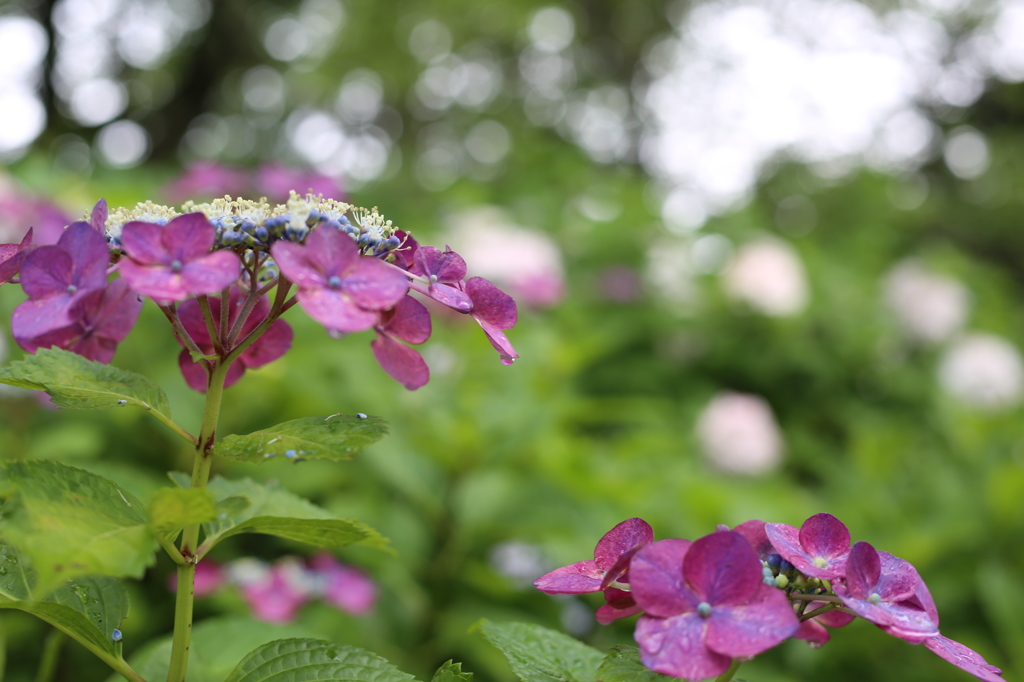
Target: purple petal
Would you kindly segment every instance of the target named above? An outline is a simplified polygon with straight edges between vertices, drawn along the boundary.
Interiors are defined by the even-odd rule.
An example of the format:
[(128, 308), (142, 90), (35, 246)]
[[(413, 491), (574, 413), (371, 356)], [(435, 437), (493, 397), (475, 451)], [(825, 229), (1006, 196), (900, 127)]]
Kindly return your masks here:
[(137, 263), (145, 265), (169, 263), (171, 260), (161, 242), (163, 227), (152, 223), (137, 221), (132, 221), (123, 226), (121, 234), (121, 245), (124, 252), (128, 257)]
[(687, 553), (683, 566), (683, 575), (686, 582), (696, 593), (700, 600), (713, 606), (742, 604), (753, 598), (763, 584), (761, 564), (746, 538), (732, 531), (712, 533), (697, 540)]
[[(182, 325), (191, 338), (205, 353), (213, 353), (212, 341), (205, 322), (198, 299), (190, 298), (177, 307), (177, 314)], [(215, 320), (219, 318), (220, 303), (219, 298), (214, 297), (209, 299), (212, 314)]]
[(491, 344), (499, 353), (502, 364), (506, 365), (511, 365), (519, 356), (507, 338), (503, 331), (484, 322), (478, 319), (473, 315), (483, 330), (488, 339)]
[(614, 565), (622, 555), (634, 550), (641, 546), (649, 544), (654, 540), (653, 530), (647, 522), (639, 518), (632, 518), (619, 523), (604, 535), (598, 542), (595, 549), (595, 559), (597, 566), (606, 571)]
[(852, 598), (862, 600), (868, 599), (875, 589), (881, 575), (881, 559), (877, 551), (867, 542), (859, 541), (854, 545), (849, 554), (846, 566), (846, 588)]
[(378, 334), (376, 338), (371, 342), (371, 348), (376, 359), (385, 372), (404, 386), (407, 390), (415, 390), (426, 384), (429, 380), (429, 369), (419, 352), (385, 335)]
[(800, 530), (799, 536), (800, 544), (809, 556), (816, 558), (832, 559), (844, 555), (850, 548), (851, 536), (846, 526), (833, 515), (826, 513), (819, 513), (806, 520)]
[(765, 528), (766, 522), (758, 520), (749, 520), (736, 526), (733, 531), (739, 533), (745, 537), (751, 545), (760, 559), (765, 559), (770, 555), (777, 552), (768, 537)]
[(831, 636), (826, 627), (820, 623), (814, 618), (800, 623), (799, 628), (793, 636), (798, 639), (805, 641), (813, 648), (817, 648), (822, 646), (830, 640)]
[[(905, 602), (897, 604), (889, 604), (882, 602), (876, 607), (885, 612), (888, 623), (884, 624), (875, 622), (881, 629), (889, 634), (905, 640), (913, 644), (919, 644), (939, 634), (939, 628), (924, 611)], [(857, 608), (850, 608), (864, 618)], [(871, 621), (876, 622), (871, 618), (866, 618)]]
[(109, 364), (112, 360), (116, 352), (117, 342), (113, 340), (101, 337), (91, 334), (84, 334), (75, 342), (67, 346), (66, 350), (77, 354), (87, 359), (104, 364)]
[(615, 620), (642, 613), (643, 609), (638, 605), (630, 592), (615, 588), (608, 588), (603, 591), (606, 601), (596, 612), (596, 620), (603, 625), (607, 625)]
[[(885, 552), (878, 552), (880, 563), (880, 574), (879, 579), (873, 590), (881, 596), (883, 601), (890, 602), (895, 602), (913, 599), (922, 582), (915, 568), (908, 562)], [(930, 606), (937, 617), (933, 601)], [(926, 610), (923, 604), (920, 604), (921, 609)], [(933, 618), (934, 622), (938, 623), (937, 618)]]
[(651, 616), (667, 617), (695, 610), (697, 601), (683, 583), (683, 561), (692, 545), (691, 541), (680, 539), (666, 539), (649, 544), (640, 549), (632, 558), (629, 571), (631, 592), (638, 605)]
[(278, 319), (238, 358), (240, 362), (250, 369), (258, 368), (280, 358), (290, 350), (294, 336), (294, 332), (292, 328), (286, 321)]
[(368, 613), (376, 602), (376, 585), (366, 574), (359, 570), (338, 561), (330, 554), (320, 554), (310, 559), (310, 566), (325, 582), (323, 598), (326, 602), (347, 613), (361, 615)]
[(199, 362), (192, 362), (190, 354), (188, 350), (182, 350), (178, 358), (180, 370), (188, 386), (197, 392), (205, 393), (208, 385), (209, 375), (204, 365)]
[(323, 288), (321, 289), (301, 289), (297, 295), (300, 305), (309, 316), (329, 330), (347, 333), (363, 331), (372, 327), (378, 322), (378, 312), (364, 310), (353, 303), (349, 297), (340, 291)]
[(79, 321), (89, 336), (113, 341), (115, 345), (124, 340), (135, 325), (143, 305), (136, 295), (124, 280), (118, 279), (103, 289), (90, 292), (80, 298), (70, 307), (70, 317)]
[(305, 240), (306, 258), (310, 266), (328, 278), (335, 275), (339, 275), (349, 270), (359, 259), (359, 248), (347, 234), (336, 229), (314, 229)]
[[(918, 583), (914, 593), (911, 597), (907, 598), (908, 602), (923, 609), (929, 615), (936, 625), (940, 624), (939, 616), (933, 599), (924, 581), (918, 575)], [(887, 553), (879, 553), (883, 555), (883, 573), (884, 571), (884, 555)]]
[(479, 277), (473, 277), (466, 282), (465, 291), (474, 302), (473, 314), (479, 321), (502, 330), (506, 330), (514, 327), (517, 321), (517, 310), (515, 302), (512, 298), (486, 279)]
[(450, 285), (437, 283), (424, 287), (414, 282), (409, 284), (411, 288), (457, 311), (465, 313), (471, 312), (474, 306), (473, 301), (466, 293), (457, 289)]
[(217, 251), (185, 263), (181, 271), (181, 275), (190, 294), (201, 295), (217, 293), (229, 286), (237, 280), (241, 270), (241, 261), (235, 253), (230, 251)]
[(412, 344), (420, 344), (429, 339), (432, 329), (430, 314), (424, 305), (407, 294), (394, 308), (389, 315), (385, 313), (384, 333)]
[(28, 254), (21, 267), (21, 283), (23, 289), (30, 299), (39, 300), (67, 294), (69, 285), (71, 285), (74, 262), (70, 254), (59, 246), (42, 246)]
[(75, 263), (71, 282), (80, 290), (103, 288), (107, 282), (106, 270), (110, 257), (105, 238), (86, 222), (76, 222), (69, 226), (56, 245), (68, 252)]
[(444, 252), (432, 246), (421, 246), (414, 255), (414, 267), (413, 272), (427, 277), (436, 276), (436, 281), (442, 283), (462, 282), (466, 275), (466, 264), (462, 257), (447, 247)]
[[(836, 610), (827, 612), (815, 617), (813, 620), (817, 621), (829, 627), (835, 628), (844, 627), (856, 619), (855, 615)], [(807, 611), (809, 612), (823, 605), (822, 603), (815, 602), (807, 607)]]
[(924, 641), (924, 645), (935, 654), (961, 669), (978, 678), (987, 682), (1002, 682), (1001, 671), (1000, 669), (987, 663), (981, 655), (964, 645), (941, 635)]
[(700, 680), (720, 675), (731, 666), (731, 659), (707, 648), (704, 642), (707, 620), (694, 613), (689, 613), (670, 618), (655, 618), (645, 614), (638, 620), (634, 637), (640, 648), (641, 660), (644, 666), (654, 671), (688, 680)]
[[(341, 288), (360, 307), (370, 310), (385, 310), (394, 306), (407, 294), (409, 286), (407, 278), (402, 273), (391, 268), (379, 260), (368, 257), (359, 257), (357, 262), (346, 270), (341, 279)], [(350, 239), (342, 234), (343, 239)]]
[(559, 568), (535, 580), (533, 584), (537, 589), (548, 594), (581, 594), (600, 591), (604, 572), (596, 566), (595, 562), (590, 559)]
[(91, 227), (101, 235), (105, 234), (105, 225), (109, 213), (107, 204), (105, 199), (100, 199), (94, 206), (91, 212), (89, 223)]
[(180, 273), (173, 273), (169, 268), (158, 265), (143, 265), (130, 258), (121, 260), (119, 271), (123, 279), (127, 281), (133, 290), (139, 294), (151, 297), (160, 305), (164, 305), (170, 302), (183, 301), (191, 295), (188, 284)]
[(417, 240), (403, 230), (397, 230), (394, 235), (400, 239), (401, 246), (394, 252), (398, 260), (396, 264), (405, 269), (411, 272), (415, 267), (415, 254), (419, 247)]
[(62, 346), (78, 333), (67, 328), (74, 326), (77, 330), (76, 322), (70, 317), (70, 308), (74, 298), (68, 294), (45, 299), (24, 301), (15, 308), (11, 320), (11, 331), (14, 338), (22, 348), (29, 352), (34, 352), (41, 345), (33, 341), (33, 339), (60, 331), (60, 340), (53, 340), (43, 347), (55, 345)]
[(30, 227), (19, 244), (4, 244), (0, 245), (0, 284), (6, 283), (15, 276), (19, 274), (22, 265), (29, 252), (33, 237), (33, 228)]
[(784, 592), (761, 582), (753, 600), (746, 604), (714, 606), (708, 621), (706, 644), (711, 650), (732, 657), (753, 656), (773, 647), (795, 634), (799, 628), (799, 623)]
[(283, 275), (301, 288), (321, 288), (326, 285), (327, 279), (307, 258), (308, 248), (298, 244), (281, 241), (277, 241), (271, 247), (271, 254)]
[(216, 231), (206, 218), (204, 214), (196, 212), (179, 216), (173, 219), (163, 227), (160, 241), (163, 248), (172, 260), (178, 260), (184, 263), (198, 259), (209, 253), (214, 244), (216, 237)]

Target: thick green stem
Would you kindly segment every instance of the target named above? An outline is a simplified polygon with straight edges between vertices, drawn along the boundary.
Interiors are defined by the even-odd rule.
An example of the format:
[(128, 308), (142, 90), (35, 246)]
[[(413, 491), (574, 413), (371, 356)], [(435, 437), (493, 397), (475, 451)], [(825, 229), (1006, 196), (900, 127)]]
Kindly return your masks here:
[(65, 638), (64, 633), (59, 630), (54, 629), (48, 635), (44, 643), (44, 647), (36, 677), (36, 682), (52, 682), (55, 675), (60, 652)]
[(716, 682), (729, 682), (734, 676), (741, 664), (740, 659), (733, 659), (729, 668), (722, 674), (716, 678)]
[[(185, 682), (192, 624), (194, 593), (194, 585), (200, 524), (193, 524), (183, 529), (180, 554), (187, 562), (178, 565), (174, 629), (170, 665), (168, 673), (168, 682)], [(191, 487), (205, 489), (209, 479), (214, 453), (213, 448), (223, 395), (225, 379), (231, 362), (222, 359), (215, 362), (208, 384), (204, 414), (194, 460)]]

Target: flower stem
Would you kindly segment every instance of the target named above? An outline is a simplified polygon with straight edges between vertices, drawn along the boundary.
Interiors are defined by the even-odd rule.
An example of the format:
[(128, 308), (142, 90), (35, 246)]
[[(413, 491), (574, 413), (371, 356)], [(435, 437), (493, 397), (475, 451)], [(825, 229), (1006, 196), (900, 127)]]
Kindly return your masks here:
[[(183, 529), (180, 554), (186, 561), (178, 566), (174, 629), (170, 664), (168, 672), (168, 682), (184, 682), (187, 669), (193, 613), (195, 571), (197, 558), (196, 553), (200, 529), (200, 524), (192, 524)], [(209, 478), (214, 454), (213, 448), (223, 395), (225, 381), (230, 362), (220, 359), (214, 365), (210, 375), (202, 424), (195, 454), (191, 485), (192, 488), (206, 489)]]
[(728, 682), (732, 680), (741, 663), (739, 659), (733, 659), (731, 665), (726, 671), (716, 678), (715, 682)]

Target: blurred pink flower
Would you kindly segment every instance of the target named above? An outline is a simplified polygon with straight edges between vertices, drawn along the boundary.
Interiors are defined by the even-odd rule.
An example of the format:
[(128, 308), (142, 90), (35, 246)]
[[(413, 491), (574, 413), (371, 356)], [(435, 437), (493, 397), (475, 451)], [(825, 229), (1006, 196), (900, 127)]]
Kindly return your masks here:
[(756, 475), (769, 472), (781, 464), (783, 447), (782, 435), (767, 402), (759, 396), (733, 392), (725, 392), (717, 394), (698, 417), (696, 430), (703, 454), (713, 466), (730, 473)]
[(172, 201), (179, 202), (188, 199), (204, 197), (218, 197), (227, 194), (236, 196), (245, 192), (250, 184), (247, 173), (239, 169), (230, 167), (213, 161), (199, 161), (187, 167), (184, 173), (163, 190)]
[[(196, 565), (196, 570), (194, 582), (194, 597), (203, 597), (211, 595), (221, 588), (227, 582), (224, 570), (220, 564), (210, 559), (205, 559)], [(177, 573), (172, 573), (168, 579), (168, 587), (174, 592), (177, 588)]]
[(34, 228), (33, 245), (55, 245), (64, 232), (64, 228), (74, 220), (60, 208), (46, 199), (33, 196), (22, 189), (0, 183), (0, 243), (19, 242), (30, 228)]
[(337, 561), (331, 554), (322, 553), (313, 557), (309, 563), (311, 571), (316, 574), (321, 585), (323, 600), (344, 612), (354, 615), (364, 615), (373, 609), (377, 597), (376, 586), (373, 580), (360, 570)]
[(260, 562), (254, 560), (235, 562), (232, 568), (232, 574), (255, 618), (272, 623), (286, 623), (294, 620), (301, 606), (305, 604), (313, 593), (313, 585), (303, 565), (295, 558), (285, 558), (268, 567)]

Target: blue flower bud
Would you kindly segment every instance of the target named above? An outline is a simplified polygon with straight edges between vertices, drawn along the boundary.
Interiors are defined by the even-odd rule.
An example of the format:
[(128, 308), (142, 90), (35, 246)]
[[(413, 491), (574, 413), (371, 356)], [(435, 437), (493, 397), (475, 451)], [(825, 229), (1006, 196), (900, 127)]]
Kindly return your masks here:
[(259, 226), (254, 229), (254, 234), (256, 238), (262, 242), (266, 242), (269, 238), (270, 234), (268, 230), (265, 226)]
[(774, 571), (778, 571), (781, 563), (783, 560), (780, 554), (772, 554), (767, 557), (766, 562), (769, 567)]
[(111, 634), (111, 637), (114, 642), (120, 642), (123, 638), (122, 632), (118, 629), (114, 629)]

